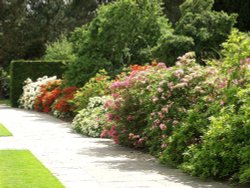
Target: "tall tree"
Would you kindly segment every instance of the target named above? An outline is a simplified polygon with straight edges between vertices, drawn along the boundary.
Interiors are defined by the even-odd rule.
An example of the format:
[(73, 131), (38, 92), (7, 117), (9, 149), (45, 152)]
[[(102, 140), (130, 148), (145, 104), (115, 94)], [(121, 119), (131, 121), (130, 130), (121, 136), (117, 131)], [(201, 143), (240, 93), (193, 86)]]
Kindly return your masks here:
[(84, 0), (86, 1), (76, 0), (0, 0), (0, 66), (7, 65), (12, 59), (33, 59), (42, 57), (45, 50), (45, 44), (56, 40), (62, 33), (66, 34), (73, 30), (76, 26), (80, 26), (92, 19), (94, 11), (98, 6), (100, 4), (109, 2), (110, 1)]

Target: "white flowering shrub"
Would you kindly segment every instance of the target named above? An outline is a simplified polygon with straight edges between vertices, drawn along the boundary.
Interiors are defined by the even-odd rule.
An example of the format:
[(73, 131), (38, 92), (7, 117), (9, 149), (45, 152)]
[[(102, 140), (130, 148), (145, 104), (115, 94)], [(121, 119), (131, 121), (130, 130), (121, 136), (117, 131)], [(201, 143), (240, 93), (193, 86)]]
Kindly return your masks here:
[(34, 103), (38, 95), (39, 96), (41, 93), (41, 86), (51, 81), (53, 81), (57, 79), (57, 77), (55, 76), (51, 77), (45, 76), (40, 78), (39, 78), (35, 81), (33, 81), (29, 78), (27, 78), (24, 82), (23, 90), (23, 94), (21, 96), (19, 100), (19, 107), (26, 109), (34, 109)]
[(88, 104), (86, 108), (82, 109), (79, 113), (74, 119), (72, 125), (74, 129), (78, 132), (88, 136), (95, 137), (99, 137), (103, 129), (103, 125), (107, 123), (106, 112), (107, 114), (107, 109), (105, 109), (103, 105), (111, 98), (108, 96), (104, 96), (102, 97), (94, 97), (89, 99), (90, 102)]

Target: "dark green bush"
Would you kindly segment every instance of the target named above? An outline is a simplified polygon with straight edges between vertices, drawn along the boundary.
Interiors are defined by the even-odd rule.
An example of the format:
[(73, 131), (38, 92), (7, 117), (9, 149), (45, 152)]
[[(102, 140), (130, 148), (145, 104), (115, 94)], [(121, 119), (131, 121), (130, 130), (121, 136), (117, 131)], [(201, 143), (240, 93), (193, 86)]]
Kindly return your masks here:
[(154, 57), (159, 61), (164, 62), (169, 66), (175, 65), (174, 64), (179, 56), (185, 54), (186, 52), (193, 51), (194, 43), (193, 39), (190, 37), (188, 37), (180, 35), (176, 35), (170, 34), (171, 35), (166, 35), (161, 37), (158, 41), (157, 44), (152, 50), (153, 57)]
[(0, 99), (2, 98), (4, 99), (9, 97), (9, 88), (10, 78), (7, 72), (5, 71), (4, 70), (4, 69), (0, 67)]
[(236, 21), (236, 15), (234, 14), (228, 15), (227, 13), (221, 12), (212, 11), (212, 7), (215, 0), (203, 1), (205, 0), (186, 0), (180, 7), (181, 13), (182, 15), (180, 19), (176, 24), (175, 33), (181, 35), (182, 35), (194, 38), (195, 47), (194, 49), (196, 53), (198, 59), (201, 60), (204, 58), (213, 57), (218, 55), (220, 44), (226, 40), (228, 36), (232, 29), (232, 28)]
[(55, 61), (39, 61), (41, 60), (34, 61), (16, 60), (18, 61), (13, 61), (11, 62), (10, 71), (11, 80), (10, 85), (10, 96), (11, 104), (14, 108), (18, 106), (18, 100), (22, 93), (23, 82), (28, 78), (30, 78), (33, 80), (46, 75), (49, 76), (55, 76), (62, 77), (62, 75), (65, 69), (65, 66), (63, 62)]

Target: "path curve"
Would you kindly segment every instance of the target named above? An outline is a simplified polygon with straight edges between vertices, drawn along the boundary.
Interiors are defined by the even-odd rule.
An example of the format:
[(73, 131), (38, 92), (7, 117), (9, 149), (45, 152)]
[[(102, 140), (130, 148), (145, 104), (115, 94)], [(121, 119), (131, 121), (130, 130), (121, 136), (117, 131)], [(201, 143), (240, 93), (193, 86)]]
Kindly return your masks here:
[(11, 108), (0, 104), (0, 122), (4, 124), (12, 133), (14, 137), (4, 137), (0, 138), (0, 149), (28, 149), (64, 184), (66, 188), (167, 188), (229, 188), (229, 185), (212, 181), (208, 181), (204, 182), (197, 178), (185, 174), (178, 170), (158, 164), (156, 160), (151, 156), (128, 148), (113, 144), (111, 140), (107, 139), (91, 138), (82, 136), (73, 132), (69, 123), (64, 122), (46, 114), (30, 111)]

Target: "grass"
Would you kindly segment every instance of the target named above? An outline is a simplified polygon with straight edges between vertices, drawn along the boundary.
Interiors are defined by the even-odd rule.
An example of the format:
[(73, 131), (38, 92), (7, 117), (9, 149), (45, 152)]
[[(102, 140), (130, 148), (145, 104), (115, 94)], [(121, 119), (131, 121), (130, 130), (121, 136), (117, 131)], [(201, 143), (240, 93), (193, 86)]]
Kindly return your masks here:
[(4, 125), (0, 123), (0, 137), (5, 136), (12, 136), (12, 134), (3, 126)]
[(0, 99), (0, 104), (6, 104), (4, 105), (10, 106), (11, 104), (10, 100), (6, 99)]
[(0, 150), (0, 188), (63, 188), (64, 186), (51, 174), (49, 170), (40, 163), (32, 154), (32, 153), (26, 150)]

